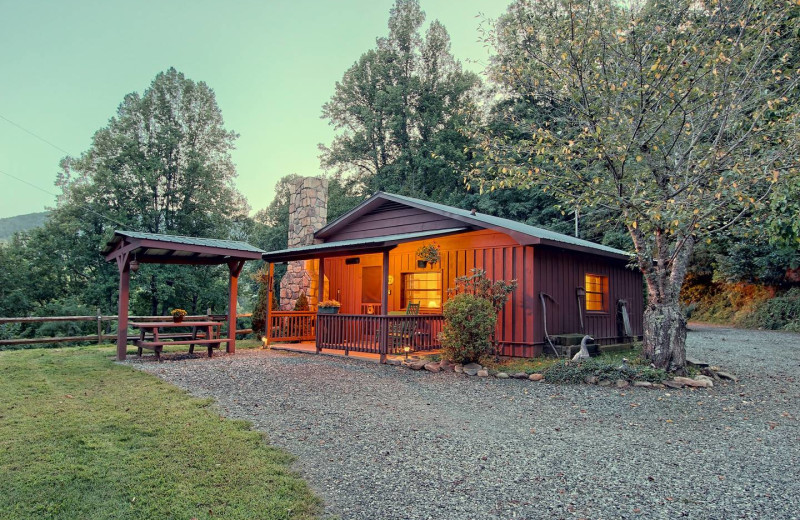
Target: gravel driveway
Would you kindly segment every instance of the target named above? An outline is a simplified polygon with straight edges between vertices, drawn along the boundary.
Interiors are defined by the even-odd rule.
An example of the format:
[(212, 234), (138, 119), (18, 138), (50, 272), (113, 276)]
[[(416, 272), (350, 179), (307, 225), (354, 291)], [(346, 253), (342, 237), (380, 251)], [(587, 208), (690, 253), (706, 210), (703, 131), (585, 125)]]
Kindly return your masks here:
[(260, 351), (241, 351), (234, 356), (179, 361), (130, 363), (202, 397), (214, 397), (225, 416), (251, 421), (271, 442), (298, 456), (298, 468), (327, 503), (327, 513), (346, 519), (403, 519), (564, 518), (613, 519), (620, 518), (775, 519), (800, 518), (800, 428), (800, 335), (719, 328), (695, 328), (688, 336), (688, 354), (724, 367), (743, 379), (737, 384), (720, 384), (709, 390), (648, 390), (556, 385), (515, 380), (482, 379), (449, 373), (434, 374), (350, 359)]

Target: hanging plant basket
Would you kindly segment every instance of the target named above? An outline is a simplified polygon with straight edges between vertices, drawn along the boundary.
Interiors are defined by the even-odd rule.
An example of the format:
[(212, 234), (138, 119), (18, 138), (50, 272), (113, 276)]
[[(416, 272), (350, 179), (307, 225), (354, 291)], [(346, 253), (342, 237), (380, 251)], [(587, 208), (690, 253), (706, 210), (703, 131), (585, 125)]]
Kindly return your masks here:
[(441, 257), (440, 248), (436, 243), (432, 243), (421, 246), (416, 252), (416, 255), (418, 259), (417, 264), (419, 268), (425, 268), (428, 264), (432, 265), (438, 263)]

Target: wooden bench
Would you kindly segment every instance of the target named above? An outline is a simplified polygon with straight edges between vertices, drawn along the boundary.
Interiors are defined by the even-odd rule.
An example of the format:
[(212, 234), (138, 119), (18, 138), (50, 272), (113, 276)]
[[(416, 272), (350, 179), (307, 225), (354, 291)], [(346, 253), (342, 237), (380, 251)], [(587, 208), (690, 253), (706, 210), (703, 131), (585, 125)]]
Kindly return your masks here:
[(207, 345), (208, 357), (213, 357), (213, 349), (219, 348), (222, 343), (227, 343), (231, 340), (227, 338), (221, 338), (217, 339), (211, 339), (201, 340), (195, 339), (164, 341), (137, 341), (136, 345), (138, 349), (138, 355), (141, 356), (142, 349), (146, 348), (154, 351), (157, 359), (159, 359), (164, 345), (177, 345), (186, 344), (190, 345), (189, 352), (190, 354), (194, 352), (194, 345)]
[[(209, 357), (213, 357), (213, 348), (219, 348), (222, 343), (226, 344), (231, 340), (227, 338), (218, 338), (214, 328), (221, 326), (220, 322), (212, 321), (195, 321), (178, 323), (166, 322), (132, 322), (131, 326), (140, 330), (139, 337), (134, 340), (138, 355), (142, 356), (142, 350), (146, 348), (154, 351), (156, 357), (159, 361), (164, 345), (178, 345), (185, 344), (189, 345), (189, 353), (194, 353), (194, 345), (206, 345)], [(191, 333), (159, 335), (159, 328), (175, 328), (178, 327), (187, 327), (192, 329)], [(146, 338), (149, 332), (151, 338)]]

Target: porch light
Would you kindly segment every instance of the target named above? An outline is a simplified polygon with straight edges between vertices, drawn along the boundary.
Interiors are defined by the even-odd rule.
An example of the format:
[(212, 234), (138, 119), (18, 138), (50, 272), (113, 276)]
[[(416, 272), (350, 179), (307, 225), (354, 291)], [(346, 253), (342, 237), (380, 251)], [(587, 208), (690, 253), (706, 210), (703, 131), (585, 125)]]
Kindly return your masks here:
[(130, 271), (134, 273), (138, 271), (139, 269), (139, 262), (138, 262), (135, 257), (130, 263), (129, 268), (130, 266)]

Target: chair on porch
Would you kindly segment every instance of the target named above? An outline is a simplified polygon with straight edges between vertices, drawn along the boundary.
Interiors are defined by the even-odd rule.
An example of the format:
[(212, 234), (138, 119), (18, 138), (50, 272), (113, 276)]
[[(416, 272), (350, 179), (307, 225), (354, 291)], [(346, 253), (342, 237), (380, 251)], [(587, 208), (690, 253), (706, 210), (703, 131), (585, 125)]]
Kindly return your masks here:
[[(390, 352), (397, 347), (406, 346), (413, 347), (413, 341), (417, 326), (417, 319), (405, 319), (391, 322), (390, 323), (388, 333), (388, 348)], [(418, 316), (421, 303), (417, 303), (407, 303), (406, 316)]]

